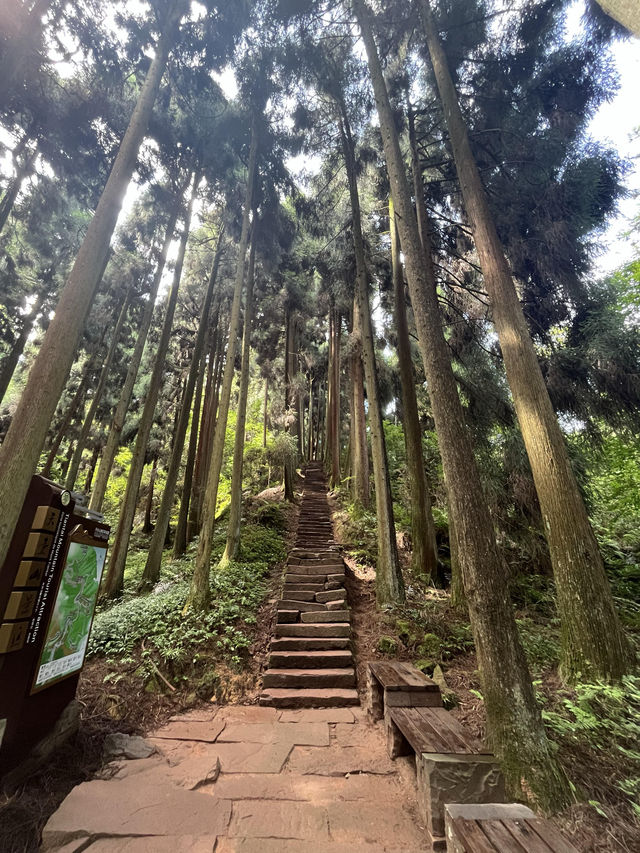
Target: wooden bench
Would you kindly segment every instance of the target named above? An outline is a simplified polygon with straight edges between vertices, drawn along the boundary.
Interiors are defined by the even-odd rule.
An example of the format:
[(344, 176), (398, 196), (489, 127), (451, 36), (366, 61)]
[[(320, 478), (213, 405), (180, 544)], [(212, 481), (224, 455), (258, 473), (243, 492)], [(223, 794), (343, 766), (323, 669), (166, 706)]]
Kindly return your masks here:
[(444, 846), (445, 822), (445, 803), (500, 803), (505, 801), (504, 782), (499, 765), (492, 753), (468, 733), (448, 711), (440, 707), (410, 707), (406, 708), (387, 708), (385, 712), (385, 725), (390, 758), (415, 753), (418, 800), (421, 815), (432, 838), (435, 848)]
[(563, 838), (553, 825), (537, 816), (528, 808), (519, 804), (489, 804), (479, 805), (450, 803), (445, 806), (446, 853), (578, 853), (577, 848)]
[(425, 707), (442, 706), (442, 700), (439, 686), (410, 663), (395, 661), (376, 661), (368, 663), (367, 678), (368, 711), (374, 722), (383, 718), (386, 707), (412, 707), (421, 706)]

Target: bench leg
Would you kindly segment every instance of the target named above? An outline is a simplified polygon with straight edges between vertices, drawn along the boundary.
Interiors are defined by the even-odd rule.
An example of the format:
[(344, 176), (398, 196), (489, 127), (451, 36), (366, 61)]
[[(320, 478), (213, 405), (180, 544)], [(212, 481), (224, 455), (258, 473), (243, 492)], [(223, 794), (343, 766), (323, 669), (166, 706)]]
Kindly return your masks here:
[(495, 758), (489, 755), (459, 755), (423, 754), (416, 757), (418, 799), (421, 815), (432, 837), (445, 836), (444, 805), (447, 803), (500, 803), (506, 801), (503, 777)]
[(369, 670), (367, 672), (367, 690), (368, 712), (373, 722), (377, 722), (383, 718), (384, 712), (384, 692), (382, 687)]
[(395, 759), (400, 756), (409, 755), (413, 754), (413, 750), (409, 743), (389, 715), (385, 712), (384, 722), (387, 744), (387, 748), (388, 754), (391, 759)]

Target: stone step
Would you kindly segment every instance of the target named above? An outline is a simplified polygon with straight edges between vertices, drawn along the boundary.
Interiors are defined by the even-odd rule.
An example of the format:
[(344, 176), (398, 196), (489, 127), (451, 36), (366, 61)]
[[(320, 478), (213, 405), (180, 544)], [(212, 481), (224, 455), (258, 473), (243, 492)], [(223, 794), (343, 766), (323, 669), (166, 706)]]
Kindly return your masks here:
[(311, 576), (298, 574), (294, 572), (287, 572), (285, 579), (285, 584), (305, 584), (310, 581), (314, 581), (313, 585), (318, 585), (324, 588), (327, 582), (326, 575)]
[(301, 613), (301, 619), (303, 623), (315, 622), (318, 623), (328, 623), (332, 622), (341, 623), (348, 623), (350, 620), (350, 615), (348, 610), (324, 610), (324, 612), (312, 613), (313, 612)]
[(280, 652), (271, 650), (269, 661), (270, 668), (281, 669), (287, 668), (302, 669), (353, 667), (353, 656), (350, 650), (336, 650), (284, 651)]
[(291, 583), (285, 578), (284, 592), (289, 588), (293, 591), (294, 589), (301, 592), (304, 591), (313, 592), (326, 591), (325, 582), (310, 583), (306, 580), (298, 582), (293, 582)]
[[(324, 617), (327, 612), (325, 605), (321, 603), (315, 602), (298, 601), (286, 599), (282, 599), (277, 602), (277, 610), (298, 610), (307, 613), (321, 613), (322, 618), (317, 621), (325, 621)], [(317, 620), (312, 619), (307, 621), (315, 621)], [(345, 621), (343, 620), (333, 620), (336, 621)]]
[(282, 593), (285, 599), (291, 600), (312, 602), (316, 600), (315, 596), (319, 593), (324, 594), (322, 585), (317, 591), (300, 589), (294, 585), (285, 584)]
[(273, 668), (265, 671), (263, 675), (263, 688), (335, 688), (355, 688), (355, 671), (351, 668), (300, 669), (290, 668), (279, 669)]
[[(276, 637), (303, 637), (350, 638), (350, 625), (347, 621), (343, 623), (332, 623), (328, 624), (320, 623), (300, 623), (287, 625), (281, 624), (276, 625), (275, 631)], [(334, 612), (330, 614), (334, 617)]]
[(359, 704), (358, 692), (354, 689), (345, 689), (331, 688), (319, 689), (315, 688), (307, 689), (299, 689), (271, 688), (263, 692), (259, 698), (260, 705), (281, 708), (301, 708), (344, 707), (354, 706)]
[(289, 651), (343, 650), (349, 648), (350, 642), (349, 637), (283, 637), (272, 639), (270, 648), (272, 652)]
[(297, 623), (300, 611), (296, 609), (294, 610), (286, 610), (282, 609), (277, 611), (277, 623), (282, 624), (286, 624)]
[(315, 591), (315, 600), (323, 603), (345, 601), (346, 599), (346, 589), (336, 589)]
[(310, 582), (314, 582), (312, 576), (325, 577), (332, 575), (344, 574), (344, 566), (339, 565), (315, 566), (311, 565), (295, 564), (287, 563), (287, 570), (297, 575), (305, 575), (310, 577)]

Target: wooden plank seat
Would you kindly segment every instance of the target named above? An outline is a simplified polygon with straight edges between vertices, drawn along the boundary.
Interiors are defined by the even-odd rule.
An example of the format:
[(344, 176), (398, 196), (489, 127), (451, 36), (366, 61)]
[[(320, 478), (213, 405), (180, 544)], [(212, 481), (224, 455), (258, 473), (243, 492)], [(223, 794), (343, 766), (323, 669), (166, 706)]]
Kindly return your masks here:
[(374, 722), (383, 719), (385, 707), (424, 706), (430, 707), (443, 705), (439, 686), (410, 663), (398, 661), (376, 661), (368, 663), (367, 672), (367, 687), (368, 711)]
[(549, 822), (536, 816), (529, 808), (519, 804), (466, 804), (450, 803), (445, 806), (446, 853), (578, 853), (578, 849), (561, 836), (557, 829)]
[(416, 770), (419, 808), (435, 847), (442, 849), (445, 830), (444, 805), (451, 802), (486, 803), (500, 803), (505, 801), (504, 781), (498, 763), (490, 751), (468, 733), (452, 715), (442, 707), (392, 707), (385, 710), (385, 723), (388, 750), (391, 758), (414, 753)]

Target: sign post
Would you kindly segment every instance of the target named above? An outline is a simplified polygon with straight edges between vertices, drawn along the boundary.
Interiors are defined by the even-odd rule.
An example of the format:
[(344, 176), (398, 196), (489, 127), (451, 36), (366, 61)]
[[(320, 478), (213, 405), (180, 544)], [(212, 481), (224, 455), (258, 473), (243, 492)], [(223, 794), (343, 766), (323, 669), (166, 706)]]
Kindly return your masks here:
[(64, 733), (59, 727), (66, 726), (70, 735), (74, 730), (68, 710), (73, 702), (86, 651), (108, 544), (109, 528), (100, 517), (77, 505), (72, 494), (40, 476), (33, 476), (0, 577), (0, 778), (24, 763), (33, 765), (36, 755), (41, 760), (62, 741)]

